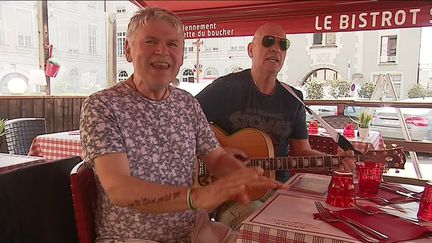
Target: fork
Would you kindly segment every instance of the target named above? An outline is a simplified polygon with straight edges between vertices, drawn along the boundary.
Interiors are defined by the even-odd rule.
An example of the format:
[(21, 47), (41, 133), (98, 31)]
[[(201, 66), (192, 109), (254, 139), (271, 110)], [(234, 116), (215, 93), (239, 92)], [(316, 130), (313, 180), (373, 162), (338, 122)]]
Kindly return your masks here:
[(385, 214), (401, 218), (402, 219), (418, 225), (419, 225), (418, 220), (414, 218), (407, 217), (384, 211), (378, 208), (371, 208), (360, 205), (356, 203), (352, 203), (352, 206), (359, 211), (368, 215), (374, 215), (379, 213), (384, 214)]
[(367, 234), (356, 227), (349, 223), (344, 220), (340, 219), (335, 216), (331, 214), (324, 208), (320, 202), (316, 201), (315, 200), (315, 205), (317, 209), (322, 220), (326, 222), (340, 222), (344, 224), (354, 231), (357, 235), (367, 242), (371, 242), (376, 243), (380, 242), (379, 240)]

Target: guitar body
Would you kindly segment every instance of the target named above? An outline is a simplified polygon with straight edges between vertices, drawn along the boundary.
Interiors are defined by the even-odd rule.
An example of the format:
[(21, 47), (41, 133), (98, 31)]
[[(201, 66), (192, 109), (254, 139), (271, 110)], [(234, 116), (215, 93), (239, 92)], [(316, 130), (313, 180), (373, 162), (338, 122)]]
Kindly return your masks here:
[[(248, 166), (256, 166), (265, 170), (264, 175), (274, 180), (276, 170), (290, 170), (294, 169), (298, 171), (312, 169), (316, 169), (335, 168), (341, 164), (341, 156), (336, 155), (314, 156), (304, 156), (274, 157), (274, 148), (271, 140), (269, 136), (260, 130), (252, 128), (243, 129), (231, 135), (229, 135), (219, 128), (213, 125), (210, 126), (222, 147), (229, 147), (239, 149), (243, 151), (249, 156), (250, 160)], [(357, 157), (357, 161), (362, 161), (369, 160), (384, 163), (387, 168), (392, 168), (403, 169), (406, 161), (405, 155), (401, 148), (386, 149), (388, 150), (370, 151), (364, 154), (351, 157)], [(212, 177), (208, 172), (205, 164), (197, 157), (196, 173), (197, 177), (196, 183), (200, 186), (204, 186), (212, 182)], [(255, 188), (248, 188), (248, 194), (251, 199), (256, 200), (265, 195), (266, 191)]]
[[(257, 157), (274, 158), (274, 149), (273, 144), (270, 137), (265, 133), (257, 129), (249, 128), (243, 129), (231, 135), (229, 135), (220, 128), (212, 124), (211, 127), (217, 139), (222, 147), (229, 147), (239, 149), (243, 151), (250, 157)], [(266, 192), (268, 191), (254, 188), (248, 188), (248, 193), (249, 197), (253, 200), (257, 200), (266, 194)], [(267, 170), (263, 173), (267, 177), (273, 179), (275, 178), (275, 171), (273, 170), (271, 171)]]

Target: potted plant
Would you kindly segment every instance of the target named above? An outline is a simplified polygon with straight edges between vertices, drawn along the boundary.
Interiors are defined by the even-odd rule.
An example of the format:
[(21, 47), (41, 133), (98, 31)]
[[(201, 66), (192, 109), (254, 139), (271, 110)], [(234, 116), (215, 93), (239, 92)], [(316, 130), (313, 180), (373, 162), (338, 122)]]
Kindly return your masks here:
[(364, 112), (361, 112), (357, 123), (358, 125), (359, 137), (362, 138), (367, 138), (369, 133), (370, 126), (373, 116), (373, 115), (366, 111), (362, 111)]
[[(5, 127), (6, 119), (0, 119), (0, 136), (1, 138), (4, 134), (5, 136)], [(1, 140), (0, 142), (1, 144)]]
[(58, 72), (60, 68), (60, 64), (58, 60), (56, 58), (52, 57), (50, 57), (47, 61), (46, 65), (45, 74), (50, 77), (56, 77)]

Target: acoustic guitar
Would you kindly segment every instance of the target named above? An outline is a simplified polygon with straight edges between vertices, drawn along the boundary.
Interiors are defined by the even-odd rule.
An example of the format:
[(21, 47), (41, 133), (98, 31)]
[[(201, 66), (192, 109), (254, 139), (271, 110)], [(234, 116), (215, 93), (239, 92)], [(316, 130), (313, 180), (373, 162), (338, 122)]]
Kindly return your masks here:
[[(321, 171), (338, 167), (341, 163), (343, 156), (334, 155), (322, 156), (302, 156), (274, 157), (274, 149), (270, 137), (265, 133), (257, 129), (251, 128), (243, 129), (231, 135), (229, 135), (215, 125), (211, 125), (213, 131), (215, 135), (222, 147), (230, 147), (242, 150), (251, 157), (248, 166), (263, 168), (267, 177), (274, 179), (274, 174), (275, 170), (290, 170), (301, 171), (313, 169), (321, 169)], [(403, 169), (406, 161), (402, 148), (401, 147), (383, 150), (369, 151), (365, 154), (360, 155), (356, 155), (358, 161), (372, 160), (377, 162), (384, 163), (387, 168), (392, 168)], [(204, 186), (211, 182), (212, 178), (203, 162), (198, 157), (198, 170), (197, 181), (200, 186)], [(248, 191), (250, 197), (254, 200), (261, 198), (266, 192), (265, 190), (259, 190), (253, 189)]]

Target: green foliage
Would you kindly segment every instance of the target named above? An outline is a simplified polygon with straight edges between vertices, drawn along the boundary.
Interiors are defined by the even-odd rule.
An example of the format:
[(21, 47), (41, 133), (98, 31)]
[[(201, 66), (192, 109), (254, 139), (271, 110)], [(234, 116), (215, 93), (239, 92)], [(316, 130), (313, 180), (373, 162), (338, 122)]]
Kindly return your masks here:
[(52, 57), (48, 59), (48, 62), (54, 65), (60, 66), (60, 64), (59, 60), (53, 57)]
[(0, 136), (3, 136), (5, 133), (5, 125), (6, 119), (0, 119)]
[(411, 98), (423, 98), (427, 96), (428, 92), (428, 91), (424, 86), (420, 84), (415, 84), (408, 92), (408, 97)]
[(370, 123), (371, 123), (373, 117), (372, 114), (369, 113), (365, 111), (361, 113), (360, 114), (358, 122), (358, 126), (363, 128), (367, 128), (370, 127)]
[(324, 85), (325, 84), (315, 79), (311, 79), (311, 80), (306, 82), (305, 87), (305, 89), (307, 93), (307, 98), (310, 99), (315, 100), (322, 99), (324, 96), (324, 91), (323, 89)]
[(357, 92), (360, 98), (369, 98), (371, 97), (373, 92), (375, 88), (375, 84), (371, 82), (367, 82), (363, 84), (358, 92)]
[(336, 99), (340, 97), (347, 97), (349, 96), (350, 88), (350, 84), (348, 81), (340, 80), (331, 80), (333, 81), (329, 81), (330, 89), (330, 95), (334, 98)]

